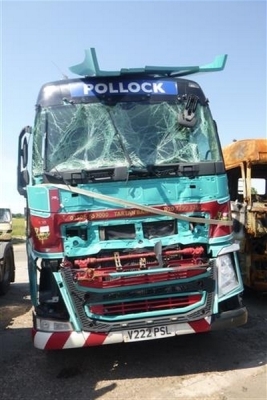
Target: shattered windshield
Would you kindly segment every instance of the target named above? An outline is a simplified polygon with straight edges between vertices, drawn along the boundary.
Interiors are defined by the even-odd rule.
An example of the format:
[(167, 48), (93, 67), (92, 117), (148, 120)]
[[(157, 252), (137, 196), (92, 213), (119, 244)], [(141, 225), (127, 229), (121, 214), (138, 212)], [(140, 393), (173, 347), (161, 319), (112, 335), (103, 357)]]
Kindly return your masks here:
[(67, 103), (62, 105), (43, 108), (36, 117), (33, 150), (33, 174), (40, 174), (43, 170), (50, 171), (64, 171), (122, 166), (135, 167), (144, 167), (183, 162), (188, 163), (207, 161), (220, 161), (221, 157), (216, 130), (208, 107), (198, 104), (196, 111), (196, 124), (192, 127), (186, 127), (178, 122), (178, 116), (182, 113), (184, 108), (183, 104), (163, 101), (158, 103), (136, 102), (117, 102), (114, 106), (101, 103), (85, 103), (75, 104)]

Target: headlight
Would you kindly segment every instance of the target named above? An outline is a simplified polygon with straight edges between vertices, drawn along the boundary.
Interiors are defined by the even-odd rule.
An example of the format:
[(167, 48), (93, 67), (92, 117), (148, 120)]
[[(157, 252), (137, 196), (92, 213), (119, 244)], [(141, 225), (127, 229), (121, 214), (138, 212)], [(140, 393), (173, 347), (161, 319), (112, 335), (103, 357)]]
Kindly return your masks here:
[(55, 332), (72, 331), (73, 329), (71, 323), (51, 320), (46, 319), (36, 318), (36, 326), (37, 330), (49, 332)]
[(233, 259), (230, 254), (227, 254), (220, 256), (216, 259), (216, 263), (218, 270), (218, 279), (219, 297), (222, 297), (228, 293), (235, 289), (239, 286), (239, 282), (238, 282), (233, 263)]

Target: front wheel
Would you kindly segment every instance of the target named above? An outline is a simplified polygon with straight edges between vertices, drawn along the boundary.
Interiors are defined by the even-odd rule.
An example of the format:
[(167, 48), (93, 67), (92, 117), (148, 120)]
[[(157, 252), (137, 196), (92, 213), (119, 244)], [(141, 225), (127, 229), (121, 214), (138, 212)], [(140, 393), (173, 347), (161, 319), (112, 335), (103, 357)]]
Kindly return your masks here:
[(10, 283), (15, 280), (13, 279), (14, 271), (14, 264), (12, 254), (10, 250), (8, 250), (4, 256), (2, 261), (1, 270), (0, 292), (0, 295), (5, 295), (8, 291), (10, 287)]

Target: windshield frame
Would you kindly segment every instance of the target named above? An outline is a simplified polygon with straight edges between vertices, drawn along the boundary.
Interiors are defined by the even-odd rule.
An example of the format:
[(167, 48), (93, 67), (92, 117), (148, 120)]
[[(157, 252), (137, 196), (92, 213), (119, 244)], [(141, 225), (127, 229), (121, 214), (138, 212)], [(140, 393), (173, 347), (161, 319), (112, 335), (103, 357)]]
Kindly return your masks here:
[[(196, 124), (191, 127), (179, 125), (178, 116), (184, 112), (186, 104), (186, 97), (182, 98), (175, 96), (162, 96), (152, 97), (137, 96), (126, 101), (115, 98), (102, 100), (96, 99), (86, 103), (81, 98), (72, 102), (64, 99), (61, 104), (47, 107), (38, 107), (35, 121), (33, 151), (33, 175), (41, 175), (44, 170), (49, 172), (54, 171), (88, 170), (98, 168), (113, 167), (118, 166), (132, 168), (143, 168), (181, 163), (223, 162), (223, 160), (216, 125), (213, 119), (207, 102), (199, 101), (196, 110)], [(74, 134), (78, 136), (78, 131), (81, 126), (75, 128), (75, 117), (82, 125), (90, 118), (85, 116), (91, 108), (103, 110), (103, 115), (97, 117), (102, 126), (102, 147), (106, 146), (105, 155), (111, 158), (107, 160), (103, 156), (97, 159), (95, 150), (95, 158), (88, 162), (88, 155), (84, 150), (83, 155), (87, 159), (75, 158), (82, 148), (74, 150), (69, 144), (68, 132), (74, 127)], [(128, 137), (125, 133), (127, 109), (132, 109), (140, 110), (134, 114), (140, 116), (141, 109), (148, 111), (154, 109), (153, 113), (160, 116), (157, 120), (161, 125), (162, 142), (174, 142), (172, 147), (164, 145), (160, 157), (152, 154), (159, 151), (160, 146), (153, 144), (152, 133), (147, 137), (146, 146), (142, 156), (137, 155), (137, 149), (144, 149), (140, 140), (145, 138), (141, 130), (152, 126), (145, 122), (147, 118), (143, 118), (144, 123), (140, 125), (138, 130), (128, 131)], [(191, 158), (182, 157), (175, 159), (169, 156), (170, 148), (180, 145), (180, 151), (185, 154), (190, 150), (185, 147), (190, 145)], [(52, 133), (51, 124), (57, 126), (63, 120), (66, 126), (60, 128), (64, 133), (56, 145), (51, 144), (56, 135)], [(172, 129), (178, 130), (181, 138), (175, 139), (168, 131), (169, 126), (166, 122), (167, 116), (166, 109), (172, 116)], [(90, 139), (96, 141), (99, 148), (101, 141), (100, 133), (94, 138), (92, 134)], [(197, 153), (202, 144), (203, 148), (204, 138), (206, 143), (199, 157)], [(55, 162), (55, 156), (62, 158)], [(90, 124), (95, 124), (95, 120), (90, 120)], [(90, 147), (88, 139), (85, 146)], [(66, 120), (70, 120), (67, 126)], [(109, 136), (105, 135), (108, 130)], [(164, 127), (166, 132), (162, 133)]]

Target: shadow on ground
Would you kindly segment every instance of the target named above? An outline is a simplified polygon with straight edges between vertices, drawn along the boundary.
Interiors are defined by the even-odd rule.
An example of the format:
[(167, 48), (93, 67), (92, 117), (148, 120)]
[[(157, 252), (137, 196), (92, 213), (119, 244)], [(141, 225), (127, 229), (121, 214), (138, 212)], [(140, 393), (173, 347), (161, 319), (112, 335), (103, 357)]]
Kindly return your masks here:
[(29, 283), (12, 283), (9, 292), (5, 295), (0, 297), (0, 331), (12, 326), (14, 319), (27, 313), (31, 308), (31, 302), (29, 296)]

